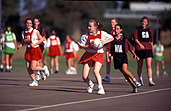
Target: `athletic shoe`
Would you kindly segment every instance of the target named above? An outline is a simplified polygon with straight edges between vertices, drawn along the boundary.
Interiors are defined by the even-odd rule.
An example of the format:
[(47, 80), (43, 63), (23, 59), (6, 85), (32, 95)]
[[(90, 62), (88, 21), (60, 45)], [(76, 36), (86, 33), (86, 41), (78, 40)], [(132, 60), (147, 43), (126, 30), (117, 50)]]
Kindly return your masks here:
[(110, 82), (110, 78), (107, 76), (103, 79), (101, 80), (105, 82)]
[(46, 65), (43, 67), (45, 71), (45, 73), (48, 77), (49, 75), (49, 71), (47, 66)]
[(154, 86), (156, 84), (152, 81), (150, 81), (149, 84), (149, 86)]
[(168, 74), (165, 70), (163, 73), (163, 77), (165, 78), (168, 77)]
[(104, 88), (102, 87), (100, 87), (98, 91), (98, 94), (102, 94), (100, 95), (105, 94)]
[(37, 81), (33, 81), (28, 85), (32, 87), (33, 86), (38, 86), (38, 82)]
[(3, 68), (0, 68), (0, 71), (3, 72)]
[(72, 73), (73, 74), (77, 74), (77, 71), (75, 67), (71, 67), (71, 69), (70, 69)]
[(141, 85), (141, 83), (137, 81), (134, 81), (134, 82), (138, 89)]
[(92, 85), (88, 85), (87, 91), (89, 92), (87, 93), (92, 93), (94, 85), (95, 84), (90, 84)]
[(35, 77), (37, 81), (41, 79), (40, 74), (36, 74), (36, 76)]
[(57, 69), (54, 73), (58, 74), (56, 73), (58, 73)]
[(45, 73), (41, 72), (42, 78), (42, 80), (46, 80), (46, 76)]
[(139, 80), (138, 82), (142, 85), (140, 86), (144, 86), (143, 81), (144, 80)]
[(135, 86), (134, 85), (132, 93), (137, 93), (137, 87)]
[(6, 69), (5, 72), (10, 72), (10, 70)]

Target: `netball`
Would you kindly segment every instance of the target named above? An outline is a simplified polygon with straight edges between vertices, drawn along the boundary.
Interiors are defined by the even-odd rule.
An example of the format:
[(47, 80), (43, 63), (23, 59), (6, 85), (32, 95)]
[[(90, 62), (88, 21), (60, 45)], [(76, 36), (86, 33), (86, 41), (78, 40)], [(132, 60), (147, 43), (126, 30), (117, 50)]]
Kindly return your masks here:
[(93, 47), (97, 49), (104, 47), (103, 46), (103, 45), (100, 39), (97, 38), (93, 40), (94, 44), (94, 46)]

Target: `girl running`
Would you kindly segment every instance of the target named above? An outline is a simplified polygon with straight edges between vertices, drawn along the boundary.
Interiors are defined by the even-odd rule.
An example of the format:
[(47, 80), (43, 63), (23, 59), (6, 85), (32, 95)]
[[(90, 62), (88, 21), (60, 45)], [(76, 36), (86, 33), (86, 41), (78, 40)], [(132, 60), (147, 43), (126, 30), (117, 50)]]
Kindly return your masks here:
[(38, 64), (37, 66), (39, 60), (43, 58), (42, 55), (40, 48), (38, 44), (40, 44), (43, 40), (43, 39), (38, 30), (32, 28), (32, 20), (29, 18), (28, 18), (25, 20), (25, 24), (26, 28), (23, 32), (22, 30), (22, 35), (23, 39), (19, 46), (18, 45), (18, 50), (22, 47), (23, 47), (24, 44), (27, 44), (25, 55), (25, 59), (27, 71), (29, 75), (32, 80), (32, 82), (28, 85), (31, 86), (38, 86), (38, 82), (35, 78), (35, 75), (33, 71), (37, 71), (39, 70), (43, 72), (48, 75), (49, 73), (47, 66), (42, 67), (44, 68), (38, 66)]
[(102, 84), (102, 80), (101, 76), (99, 72), (101, 68), (103, 65), (103, 58), (104, 54), (103, 48), (98, 49), (94, 49), (93, 47), (93, 43), (92, 41), (97, 38), (101, 39), (101, 41), (103, 45), (112, 41), (113, 40), (114, 40), (113, 36), (109, 34), (104, 31), (101, 31), (102, 26), (103, 28), (102, 24), (98, 23), (96, 20), (93, 19), (89, 21), (88, 28), (89, 32), (84, 34), (80, 39), (78, 42), (78, 43), (80, 47), (81, 48), (85, 49), (86, 52), (83, 54), (79, 62), (79, 64), (83, 64), (83, 72), (82, 76), (85, 83), (86, 82), (88, 84), (88, 88), (87, 89), (88, 93), (92, 93), (94, 85), (94, 83), (89, 79), (88, 74), (89, 76), (89, 71), (91, 67), (94, 67), (94, 69), (93, 71), (97, 81), (98, 85), (98, 94), (105, 94), (104, 88), (103, 88)]
[(55, 30), (51, 30), (50, 32), (51, 36), (48, 38), (47, 43), (47, 48), (45, 50), (48, 48), (49, 48), (48, 55), (49, 57), (50, 55), (50, 66), (51, 70), (50, 73), (53, 74), (53, 71), (54, 63), (55, 61), (55, 72), (54, 73), (58, 73), (59, 69), (58, 56), (62, 55), (61, 46), (60, 48), (61, 43), (59, 37), (56, 36), (56, 34)]
[(127, 55), (128, 50), (132, 53), (134, 58), (137, 60), (139, 60), (139, 59), (136, 55), (133, 50), (133, 47), (126, 38), (119, 34), (122, 32), (122, 25), (120, 24), (116, 24), (115, 27), (115, 33), (116, 35), (114, 37), (114, 41), (111, 42), (111, 46), (109, 47), (108, 48), (109, 51), (111, 51), (111, 55), (113, 56), (114, 60), (114, 67), (115, 69), (119, 69), (122, 74), (123, 74), (125, 78), (131, 85), (133, 89), (132, 93), (133, 92), (136, 93), (137, 91), (137, 87), (140, 86), (140, 83), (136, 81), (136, 80), (131, 73), (127, 69), (128, 62)]
[(152, 71), (151, 64), (153, 56), (154, 49), (153, 46), (153, 34), (150, 28), (147, 27), (147, 26), (149, 23), (148, 17), (144, 16), (141, 20), (141, 22), (142, 26), (136, 28), (133, 35), (132, 40), (136, 43), (135, 47), (135, 51), (136, 55), (141, 59), (139, 60), (137, 60), (138, 65), (137, 72), (139, 77), (139, 81), (141, 84), (142, 87), (143, 85), (142, 73), (143, 59), (145, 59), (146, 63), (147, 73), (149, 80), (149, 86), (154, 86), (155, 84), (152, 79)]

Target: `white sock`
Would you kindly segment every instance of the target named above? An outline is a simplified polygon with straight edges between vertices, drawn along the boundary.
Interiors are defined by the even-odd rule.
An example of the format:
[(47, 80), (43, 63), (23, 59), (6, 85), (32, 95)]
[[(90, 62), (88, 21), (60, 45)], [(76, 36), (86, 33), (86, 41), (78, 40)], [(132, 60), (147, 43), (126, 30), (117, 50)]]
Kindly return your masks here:
[(0, 66), (3, 70), (3, 65)]
[(98, 85), (99, 90), (100, 88), (104, 88), (103, 87), (102, 85)]
[(142, 77), (139, 77), (139, 80), (142, 81)]
[(134, 77), (133, 81), (137, 81)]
[(51, 72), (53, 72), (53, 69), (51, 69)]
[(60, 70), (58, 69), (60, 68), (56, 67), (56, 71)]
[(40, 72), (38, 70), (37, 75), (40, 75)]
[(153, 81), (152, 80), (152, 78), (149, 78), (149, 82)]
[(90, 85), (94, 84), (93, 83), (90, 79), (89, 84)]
[(159, 71), (156, 71), (156, 74), (159, 75)]
[(163, 75), (166, 75), (166, 71), (163, 71)]
[(9, 66), (6, 66), (6, 69), (9, 70)]
[(12, 66), (9, 66), (10, 71), (12, 68)]

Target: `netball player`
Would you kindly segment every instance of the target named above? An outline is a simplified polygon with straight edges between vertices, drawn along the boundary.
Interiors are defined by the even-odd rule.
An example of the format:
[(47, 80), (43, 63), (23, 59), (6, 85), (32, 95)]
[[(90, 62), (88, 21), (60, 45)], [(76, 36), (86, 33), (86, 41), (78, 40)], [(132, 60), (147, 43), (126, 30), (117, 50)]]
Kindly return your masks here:
[(139, 59), (136, 55), (133, 50), (133, 47), (126, 38), (119, 34), (122, 32), (122, 25), (120, 24), (116, 24), (115, 27), (115, 32), (114, 41), (111, 42), (111, 46), (109, 47), (108, 48), (109, 51), (111, 51), (111, 55), (113, 56), (114, 62), (114, 67), (115, 69), (119, 69), (122, 74), (123, 74), (125, 78), (131, 85), (133, 89), (133, 92), (136, 93), (137, 91), (137, 87), (141, 86), (140, 85), (140, 83), (136, 81), (136, 80), (131, 73), (127, 69), (128, 62), (127, 55), (128, 50), (132, 53), (134, 58), (137, 60), (139, 60)]
[(45, 50), (48, 48), (49, 48), (48, 55), (49, 57), (50, 55), (50, 69), (51, 67), (50, 73), (53, 74), (53, 71), (54, 63), (55, 61), (55, 72), (54, 73), (58, 73), (59, 69), (58, 57), (61, 55), (62, 55), (61, 46), (60, 48), (61, 43), (59, 37), (56, 36), (56, 34), (55, 30), (51, 30), (50, 32), (50, 36), (47, 40), (47, 48)]
[(89, 32), (88, 32), (81, 36), (80, 41), (79, 39), (78, 43), (80, 47), (81, 48), (85, 49), (86, 52), (83, 54), (79, 62), (79, 64), (83, 64), (83, 72), (82, 76), (84, 81), (88, 84), (88, 88), (87, 89), (88, 93), (92, 93), (94, 85), (94, 83), (89, 79), (88, 74), (89, 76), (89, 71), (91, 67), (94, 67), (93, 72), (96, 78), (98, 85), (98, 94), (105, 94), (104, 88), (103, 88), (102, 84), (102, 80), (101, 76), (99, 72), (103, 64), (103, 58), (104, 54), (103, 48), (98, 49), (94, 49), (93, 47), (93, 43), (92, 41), (97, 38), (101, 39), (103, 45), (104, 44), (111, 42), (113, 40), (114, 40), (113, 36), (105, 32), (106, 31), (101, 31), (102, 25), (95, 20), (93, 19), (89, 21), (88, 28)]
[(142, 24), (141, 26), (136, 28), (133, 35), (132, 40), (136, 43), (135, 47), (135, 51), (136, 55), (141, 59), (139, 60), (137, 60), (138, 65), (137, 70), (138, 75), (139, 77), (139, 81), (143, 87), (142, 71), (143, 62), (144, 58), (146, 62), (147, 73), (149, 81), (149, 86), (154, 86), (155, 84), (152, 79), (152, 71), (151, 64), (153, 56), (154, 49), (153, 46), (153, 34), (150, 28), (147, 27), (148, 23), (149, 25), (149, 21), (148, 17), (144, 16), (141, 20), (141, 24)]
[[(109, 53), (108, 49), (107, 51), (108, 48), (107, 47), (110, 47), (110, 43), (109, 43), (106, 45), (106, 64), (107, 62), (106, 67), (107, 74), (106, 77), (103, 79), (101, 79), (105, 82), (110, 82), (110, 77), (111, 65), (111, 61), (113, 61), (113, 56), (112, 58), (111, 53)], [(110, 22), (111, 24), (112, 29), (111, 34), (113, 37), (115, 34), (115, 26), (118, 22), (116, 18), (112, 18)]]
[(156, 56), (154, 56), (156, 68), (156, 76), (159, 77), (159, 62), (161, 62), (161, 65), (163, 73), (163, 77), (167, 77), (168, 75), (165, 69), (164, 60), (163, 54), (164, 50), (164, 46), (162, 45), (160, 40), (158, 40), (158, 43), (154, 45), (154, 55)]
[(5, 55), (5, 60), (6, 68), (6, 72), (11, 72), (12, 70), (13, 55), (14, 55), (16, 48), (17, 40), (16, 39), (16, 35), (12, 32), (11, 31), (11, 27), (9, 26), (7, 26), (7, 31), (3, 34), (2, 38), (1, 42), (2, 40), (2, 46), (4, 46), (2, 52), (4, 51)]
[[(42, 54), (43, 53), (45, 42), (45, 36), (46, 38), (45, 29), (42, 27), (40, 27), (40, 19), (38, 17), (34, 17), (33, 20), (33, 28), (37, 29), (42, 37), (43, 37), (43, 42), (39, 44), (39, 46), (41, 50)], [(44, 80), (46, 80), (46, 75), (45, 74), (40, 72), (41, 71), (37, 71), (36, 78), (38, 80), (42, 79), (40, 77), (40, 73), (41, 73), (43, 81)], [(40, 59), (39, 62), (39, 64), (37, 64), (41, 67), (42, 67), (42, 63)], [(47, 76), (49, 76), (48, 74)]]
[(47, 66), (42, 67), (44, 68), (38, 66), (38, 64), (37, 66), (39, 60), (43, 58), (42, 55), (41, 50), (38, 44), (40, 44), (43, 40), (43, 39), (39, 32), (38, 31), (38, 30), (32, 28), (32, 20), (29, 18), (28, 17), (25, 21), (25, 26), (26, 28), (23, 32), (22, 30), (22, 35), (23, 39), (19, 46), (16, 48), (20, 49), (25, 44), (27, 44), (25, 55), (25, 59), (27, 71), (29, 75), (32, 80), (32, 82), (28, 85), (31, 86), (38, 86), (38, 82), (35, 77), (35, 75), (33, 71), (39, 71), (39, 70), (45, 73), (45, 74), (49, 74), (49, 72)]

